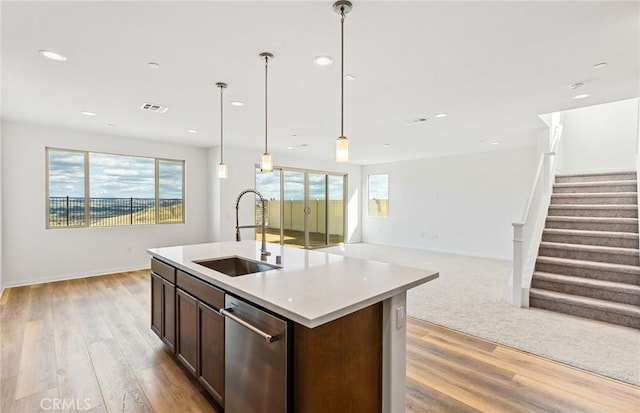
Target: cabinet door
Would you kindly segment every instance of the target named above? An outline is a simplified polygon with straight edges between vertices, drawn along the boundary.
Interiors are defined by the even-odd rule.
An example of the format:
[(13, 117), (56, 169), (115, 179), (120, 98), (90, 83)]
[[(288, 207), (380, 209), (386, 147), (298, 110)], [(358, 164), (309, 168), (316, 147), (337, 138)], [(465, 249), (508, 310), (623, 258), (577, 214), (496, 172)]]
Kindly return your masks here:
[(196, 299), (180, 289), (176, 289), (176, 328), (177, 332), (176, 339), (176, 353), (178, 358), (191, 373), (196, 377), (197, 355), (198, 313), (198, 303)]
[(163, 297), (162, 279), (152, 271), (151, 276), (151, 330), (162, 339), (162, 325)]
[(175, 351), (175, 286), (171, 283), (163, 279), (162, 284), (162, 338), (163, 342), (173, 351)]
[(224, 318), (216, 311), (199, 301), (198, 306), (199, 331), (198, 368), (198, 380), (203, 386), (222, 407), (224, 406)]

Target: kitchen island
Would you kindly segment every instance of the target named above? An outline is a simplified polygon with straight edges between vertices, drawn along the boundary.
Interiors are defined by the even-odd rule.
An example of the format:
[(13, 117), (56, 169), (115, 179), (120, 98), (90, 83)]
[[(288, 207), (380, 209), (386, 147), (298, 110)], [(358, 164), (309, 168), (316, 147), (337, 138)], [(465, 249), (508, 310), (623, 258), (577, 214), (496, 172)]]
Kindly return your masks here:
[[(250, 398), (271, 397), (274, 392), (282, 396), (271, 410), (298, 413), (336, 411), (345, 412), (403, 412), (405, 408), (406, 291), (438, 277), (438, 272), (357, 259), (318, 251), (296, 249), (268, 243), (268, 263), (275, 268), (237, 276), (230, 276), (207, 267), (204, 262), (238, 257), (260, 263), (260, 244), (254, 241), (212, 243), (151, 249), (152, 263), (152, 328), (212, 395), (226, 413), (241, 413), (252, 411)], [(248, 369), (257, 372), (250, 379), (244, 376)], [(258, 364), (247, 365), (247, 360), (262, 361)], [(284, 356), (273, 356), (278, 347)], [(264, 356), (255, 356), (265, 346)], [(251, 386), (240, 392), (237, 387)], [(273, 318), (277, 325), (266, 319)]]

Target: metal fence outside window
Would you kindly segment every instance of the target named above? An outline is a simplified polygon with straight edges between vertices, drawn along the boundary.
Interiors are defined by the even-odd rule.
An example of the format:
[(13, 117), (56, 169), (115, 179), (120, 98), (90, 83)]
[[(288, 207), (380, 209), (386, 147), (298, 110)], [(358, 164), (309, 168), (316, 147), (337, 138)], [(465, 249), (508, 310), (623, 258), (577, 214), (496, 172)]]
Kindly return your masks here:
[(183, 207), (183, 199), (158, 199), (157, 222), (156, 217), (155, 199), (151, 198), (90, 198), (89, 209), (89, 226), (85, 221), (85, 198), (79, 197), (49, 197), (49, 227), (100, 226), (140, 225), (162, 223), (177, 223), (184, 222)]

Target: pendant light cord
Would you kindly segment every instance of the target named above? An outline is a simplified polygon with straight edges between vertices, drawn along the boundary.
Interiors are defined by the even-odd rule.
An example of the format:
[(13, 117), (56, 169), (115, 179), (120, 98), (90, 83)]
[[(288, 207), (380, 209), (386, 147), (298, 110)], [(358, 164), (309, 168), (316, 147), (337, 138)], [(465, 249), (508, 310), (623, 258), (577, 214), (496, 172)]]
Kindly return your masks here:
[(221, 164), (224, 163), (223, 158), (223, 106), (223, 93), (224, 87), (220, 85), (220, 114), (221, 112), (220, 121), (220, 132), (221, 152)]
[(265, 55), (265, 153), (268, 153), (267, 136), (267, 125), (268, 127), (267, 114), (268, 107), (267, 98), (267, 94), (268, 88), (267, 90), (268, 70), (268, 63), (269, 57)]
[(344, 137), (344, 21), (345, 19), (344, 6), (341, 6), (341, 137)]

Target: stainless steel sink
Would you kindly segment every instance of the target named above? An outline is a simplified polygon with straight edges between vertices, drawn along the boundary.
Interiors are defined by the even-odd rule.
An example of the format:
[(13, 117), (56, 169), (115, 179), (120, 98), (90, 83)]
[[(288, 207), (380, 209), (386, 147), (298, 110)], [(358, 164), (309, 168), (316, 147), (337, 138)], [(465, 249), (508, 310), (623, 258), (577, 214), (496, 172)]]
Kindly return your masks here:
[(234, 257), (229, 257), (210, 260), (194, 261), (196, 263), (231, 277), (240, 276), (255, 273), (268, 271), (281, 268), (267, 263), (250, 260), (236, 256)]

